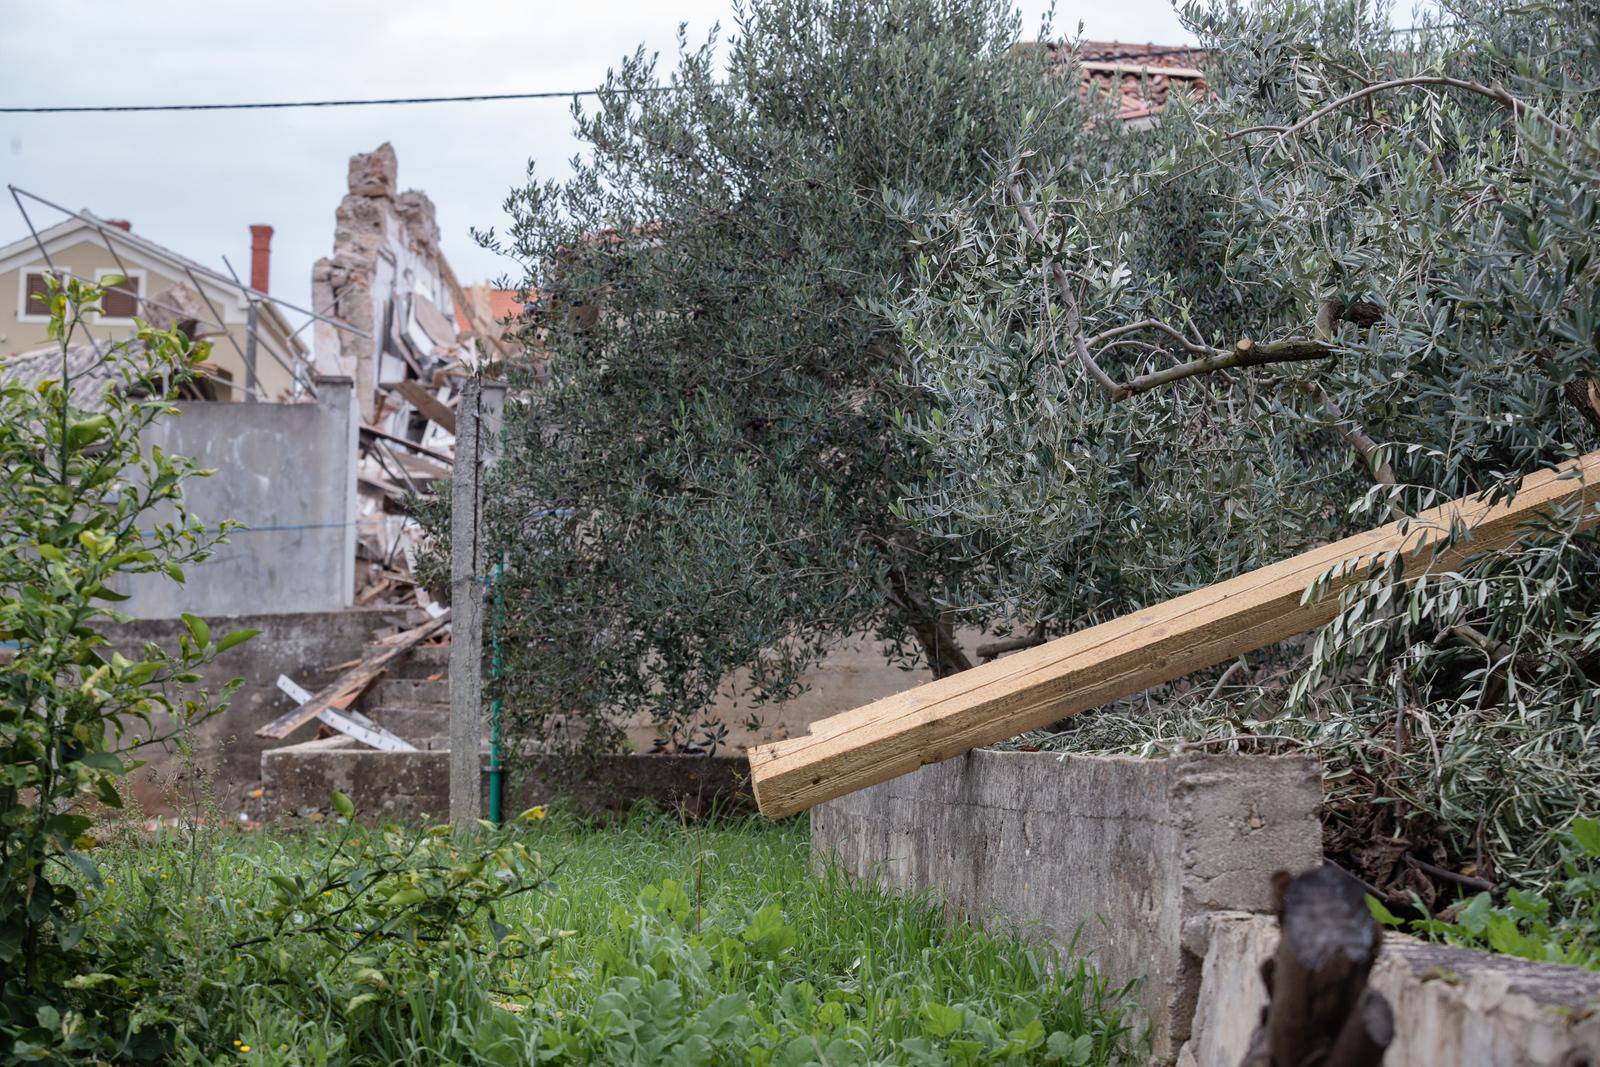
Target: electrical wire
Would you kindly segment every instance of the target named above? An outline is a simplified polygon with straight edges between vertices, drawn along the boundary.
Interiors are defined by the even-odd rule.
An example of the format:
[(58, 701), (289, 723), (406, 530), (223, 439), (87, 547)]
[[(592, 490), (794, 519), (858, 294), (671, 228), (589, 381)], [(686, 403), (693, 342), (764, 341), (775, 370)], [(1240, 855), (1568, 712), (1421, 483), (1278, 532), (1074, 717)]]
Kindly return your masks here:
[[(685, 86), (657, 86), (626, 89), (598, 89), (412, 97), (218, 103), (90, 105), (0, 106), (0, 114), (57, 114), (237, 111), (415, 105), (557, 99), (604, 95), (628, 95), (679, 90)], [(1175, 55), (1186, 55), (1202, 52), (1198, 45), (1115, 53), (1095, 54), (1094, 61), (1101, 62)]]
[[(555, 99), (568, 99), (606, 94), (625, 95), (674, 91), (684, 86), (658, 86), (627, 89), (600, 89), (415, 97), (223, 103), (107, 105), (1, 106), (0, 114), (59, 114), (268, 110), (440, 104)], [(1204, 55), (1205, 49), (1198, 45), (1094, 54), (1092, 62), (1103, 62), (1183, 55)], [(1389, 30), (1391, 34), (1411, 33), (1428, 27), (1406, 27)]]
[(109, 113), (262, 110), (429, 104), (549, 99), (569, 99), (574, 97), (607, 94), (628, 94), (671, 91), (677, 86), (663, 86), (612, 90), (599, 89), (448, 96), (257, 102), (126, 105), (79, 105), (24, 107), (14, 106), (0, 107), (0, 113), (12, 114)]

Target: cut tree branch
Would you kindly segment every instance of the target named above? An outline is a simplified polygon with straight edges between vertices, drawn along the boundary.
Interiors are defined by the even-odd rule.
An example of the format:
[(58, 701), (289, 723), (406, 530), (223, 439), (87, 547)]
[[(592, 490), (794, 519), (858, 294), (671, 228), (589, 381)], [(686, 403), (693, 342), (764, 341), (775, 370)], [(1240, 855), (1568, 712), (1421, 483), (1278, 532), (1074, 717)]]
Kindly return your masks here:
[[(1319, 340), (1295, 339), (1258, 344), (1248, 337), (1240, 340), (1231, 349), (1213, 348), (1192, 339), (1170, 323), (1155, 319), (1146, 319), (1105, 330), (1091, 337), (1084, 337), (1082, 309), (1067, 272), (1059, 263), (1050, 263), (1051, 276), (1066, 313), (1066, 322), (1077, 358), (1088, 373), (1115, 400), (1123, 400), (1173, 382), (1226, 369), (1329, 358), (1336, 354), (1331, 346)], [(1110, 343), (1141, 330), (1152, 330), (1165, 334), (1182, 348), (1198, 357), (1193, 360), (1117, 383), (1098, 362), (1090, 347)], [(1008, 187), (1027, 234), (1042, 245), (1047, 245), (1045, 232), (1025, 198), (1017, 178), (1020, 161), (1013, 171)]]

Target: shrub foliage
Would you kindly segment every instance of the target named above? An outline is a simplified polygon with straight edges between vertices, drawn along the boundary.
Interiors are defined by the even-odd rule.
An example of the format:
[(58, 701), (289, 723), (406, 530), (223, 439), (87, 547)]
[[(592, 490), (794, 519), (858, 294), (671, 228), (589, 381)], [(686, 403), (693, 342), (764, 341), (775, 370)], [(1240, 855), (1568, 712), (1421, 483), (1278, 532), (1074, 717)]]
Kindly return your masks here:
[(121, 807), (117, 779), (139, 765), (137, 748), (168, 739), (224, 706), (232, 686), (215, 695), (194, 689), (197, 668), (251, 635), (249, 630), (214, 638), (205, 622), (191, 616), (175, 651), (147, 645), (132, 659), (110, 650), (104, 628), (127, 620), (117, 609), (119, 577), (156, 572), (182, 582), (184, 567), (205, 559), (226, 529), (206, 529), (183, 508), (182, 483), (203, 472), (192, 461), (140, 444), (142, 431), (171, 412), (170, 402), (207, 351), (183, 334), (141, 325), (135, 337), (95, 353), (112, 367), (111, 387), (98, 396), (74, 382), (79, 328), (98, 310), (102, 289), (70, 279), (48, 287), (49, 333), (59, 347), (62, 371), (31, 388), (14, 382), (0, 387), (0, 639), (14, 646), (0, 680), (0, 1049), (25, 1058), (75, 1034), (76, 1047), (93, 1050), (102, 1036), (78, 1011), (89, 996), (84, 981), (108, 947), (86, 934), (84, 889), (100, 879), (94, 860), (91, 805)]
[(942, 603), (959, 584), (965, 558), (943, 538), (919, 532), (895, 510), (902, 486), (919, 480), (929, 460), (920, 442), (898, 431), (895, 419), (922, 403), (903, 379), (907, 356), (891, 307), (910, 267), (908, 216), (964, 195), (985, 178), (1031, 108), (1059, 113), (1050, 142), (1107, 168), (1125, 139), (1117, 123), (1089, 123), (1093, 110), (1043, 72), (1037, 54), (1014, 52), (1021, 25), (1005, 0), (771, 0), (742, 7), (729, 40), (682, 47), (674, 70), (636, 53), (610, 74), (593, 113), (575, 115), (587, 151), (570, 180), (528, 184), (507, 202), (516, 223), (502, 245), (526, 261), (541, 376), (509, 417), (506, 456), (487, 516), (509, 563), (497, 587), (505, 696), (526, 730), (550, 744), (573, 736), (611, 742), (616, 724), (635, 715), (655, 720), (669, 744), (715, 745), (721, 730), (703, 716), (732, 678), (750, 707), (793, 696), (801, 673), (832, 643), (866, 633), (888, 644), (891, 659), (924, 662), (939, 676), (968, 666)]
[[(1218, 1), (1184, 9), (1210, 53), (1207, 95), (1167, 109), (1158, 166), (1096, 183), (1026, 132), (985, 196), (929, 226), (905, 325), (927, 408), (907, 422), (936, 468), (910, 504), (915, 523), (964, 547), (974, 562), (963, 594), (974, 619), (1043, 635), (1068, 631), (1456, 496), (1510, 493), (1522, 475), (1595, 448), (1600, 409), (1596, 345), (1600, 320), (1600, 133), (1590, 101), (1600, 75), (1597, 5), (1450, 3), (1448, 15), (1398, 29), (1360, 3), (1278, 0), (1249, 6)], [(1450, 883), (1419, 863), (1481, 880), (1552, 878), (1560, 860), (1552, 831), (1595, 805), (1600, 623), (1593, 573), (1597, 543), (1567, 513), (1503, 551), (1409, 581), (1375, 573), (1317, 640), (1270, 650), (1229, 675), (1236, 688), (1196, 686), (1155, 717), (1125, 708), (1077, 723), (1059, 743), (1094, 747), (1189, 739), (1247, 748), (1308, 747), (1327, 759), (1333, 803), (1330, 851), (1385, 887), (1431, 900)]]

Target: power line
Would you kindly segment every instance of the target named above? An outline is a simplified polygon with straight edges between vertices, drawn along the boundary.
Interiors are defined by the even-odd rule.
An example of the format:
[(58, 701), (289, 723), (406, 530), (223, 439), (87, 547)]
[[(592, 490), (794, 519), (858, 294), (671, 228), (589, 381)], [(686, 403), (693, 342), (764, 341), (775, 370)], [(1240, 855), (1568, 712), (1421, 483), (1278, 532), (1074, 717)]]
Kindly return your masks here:
[[(553, 99), (566, 99), (607, 94), (624, 95), (674, 91), (684, 86), (657, 86), (625, 89), (594, 89), (440, 96), (224, 103), (23, 106), (0, 106), (0, 114), (60, 114), (237, 111), (441, 104)], [(1196, 45), (1095, 54), (1094, 61), (1110, 61), (1180, 55), (1203, 54), (1205, 50)], [(1075, 53), (1083, 50), (1066, 44), (1065, 49)]]
[[(594, 89), (439, 96), (223, 103), (22, 106), (0, 106), (0, 114), (66, 114), (235, 111), (413, 105), (563, 99), (609, 94), (622, 95), (676, 91), (684, 86), (655, 86), (624, 89)], [(1182, 55), (1204, 54), (1204, 49), (1198, 46), (1181, 46), (1135, 51), (1096, 53), (1092, 59), (1098, 62)], [(1085, 50), (1067, 45), (1063, 49), (1075, 53)]]
[(53, 106), (29, 107), (0, 107), (0, 113), (19, 114), (165, 112), (257, 110), (432, 104), (547, 99), (569, 99), (575, 97), (608, 94), (632, 95), (638, 93), (674, 91), (678, 86), (660, 86), (628, 89), (598, 89), (448, 96), (259, 102), (181, 104)]

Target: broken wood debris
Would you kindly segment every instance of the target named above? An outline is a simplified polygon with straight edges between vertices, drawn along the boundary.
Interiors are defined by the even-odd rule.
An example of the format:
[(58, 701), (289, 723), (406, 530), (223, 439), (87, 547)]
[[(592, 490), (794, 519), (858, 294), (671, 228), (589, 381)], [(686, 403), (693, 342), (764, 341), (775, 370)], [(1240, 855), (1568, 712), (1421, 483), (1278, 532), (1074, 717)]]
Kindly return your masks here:
[(365, 690), (380, 677), (391, 663), (434, 634), (443, 630), (449, 621), (449, 610), (444, 608), (438, 616), (383, 643), (363, 658), (358, 666), (342, 674), (328, 685), (290, 711), (257, 730), (256, 736), (280, 741), (300, 727), (318, 718), (325, 709), (345, 712)]
[[(1525, 478), (1513, 499), (1492, 504), (1480, 498), (1460, 499), (1107, 622), (813, 723), (808, 734), (751, 749), (752, 785), (761, 811), (774, 819), (958, 755), (1229, 660), (1329, 622), (1339, 611), (1339, 593), (1363, 578), (1372, 566), (1392, 560), (1407, 574), (1450, 570), (1467, 557), (1509, 546), (1533, 524), (1563, 508), (1577, 509), (1576, 524), (1585, 528), (1600, 518), (1592, 505), (1600, 498), (1600, 451)], [(1469, 531), (1446, 549), (1434, 551), (1452, 529)], [(1307, 597), (1307, 591), (1323, 576), (1330, 578), (1320, 597)]]
[[(377, 750), (397, 752), (415, 752), (415, 746), (390, 732), (362, 713), (350, 708), (341, 712), (325, 706), (318, 714), (317, 718), (326, 725)], [(300, 704), (304, 704), (314, 699), (312, 694), (286, 675), (280, 674), (277, 680), (278, 688)]]

